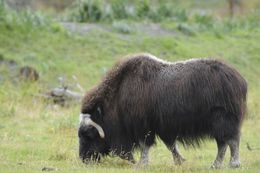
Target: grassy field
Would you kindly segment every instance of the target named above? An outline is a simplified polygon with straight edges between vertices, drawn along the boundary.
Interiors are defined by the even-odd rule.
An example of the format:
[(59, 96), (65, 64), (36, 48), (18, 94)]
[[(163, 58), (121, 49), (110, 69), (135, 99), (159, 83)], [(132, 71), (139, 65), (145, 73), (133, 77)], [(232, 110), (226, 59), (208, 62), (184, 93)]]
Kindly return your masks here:
[[(152, 32), (142, 26), (148, 25), (147, 22), (123, 20), (107, 23), (94, 24), (101, 29), (84, 32), (75, 32), (66, 29), (60, 24), (47, 20), (42, 15), (22, 14), (5, 15), (0, 8), (0, 56), (5, 60), (14, 60), (18, 66), (12, 67), (0, 62), (0, 172), (6, 173), (11, 172), (39, 172), (43, 170), (57, 172), (194, 172), (260, 172), (260, 151), (249, 151), (246, 146), (246, 142), (253, 146), (260, 146), (260, 105), (259, 101), (260, 95), (260, 15), (251, 15), (244, 19), (230, 19), (216, 20), (208, 16), (190, 18), (186, 21), (179, 22), (168, 20), (161, 21), (155, 25), (157, 29)], [(57, 78), (61, 76), (65, 78), (68, 83), (73, 83), (72, 75), (77, 76), (79, 83), (87, 90), (99, 82), (107, 70), (119, 59), (126, 55), (139, 52), (148, 52), (165, 60), (174, 61), (198, 57), (212, 57), (222, 59), (238, 69), (247, 80), (249, 85), (248, 104), (248, 115), (242, 127), (241, 148), (241, 157), (242, 167), (235, 170), (228, 168), (229, 150), (226, 154), (225, 167), (220, 170), (214, 170), (208, 169), (215, 158), (217, 150), (214, 141), (207, 141), (199, 148), (184, 148), (180, 145), (180, 150), (187, 160), (182, 166), (175, 166), (170, 153), (160, 141), (151, 151), (150, 165), (146, 167), (139, 168), (117, 158), (105, 158), (99, 164), (87, 165), (82, 164), (78, 157), (78, 145), (77, 132), (80, 103), (67, 107), (54, 106), (44, 101), (38, 94), (43, 93), (59, 84)], [(28, 82), (20, 80), (17, 76), (19, 66), (29, 65), (37, 69), (40, 75), (40, 80), (36, 82)], [(134, 157), (139, 158), (138, 151)]]

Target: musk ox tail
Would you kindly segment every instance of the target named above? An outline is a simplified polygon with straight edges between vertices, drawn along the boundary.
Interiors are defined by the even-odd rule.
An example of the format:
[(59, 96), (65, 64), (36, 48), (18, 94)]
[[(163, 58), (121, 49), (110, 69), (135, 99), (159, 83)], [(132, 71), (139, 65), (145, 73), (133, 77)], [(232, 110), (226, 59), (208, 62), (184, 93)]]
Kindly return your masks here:
[(227, 67), (229, 68), (225, 68), (225, 70), (221, 72), (222, 76), (221, 84), (223, 88), (224, 95), (226, 103), (225, 102), (226, 108), (226, 109), (230, 111), (230, 113), (236, 116), (237, 116), (240, 126), (243, 121), (246, 115), (247, 111), (247, 103), (246, 105), (247, 97), (247, 83), (245, 79), (241, 76), (237, 70), (231, 67)]

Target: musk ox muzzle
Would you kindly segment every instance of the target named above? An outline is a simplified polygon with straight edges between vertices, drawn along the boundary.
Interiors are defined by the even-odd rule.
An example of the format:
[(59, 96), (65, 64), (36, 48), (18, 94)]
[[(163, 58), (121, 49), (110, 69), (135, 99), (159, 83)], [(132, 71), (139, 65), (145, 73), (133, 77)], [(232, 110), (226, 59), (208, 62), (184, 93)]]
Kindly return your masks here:
[(87, 163), (91, 161), (99, 161), (101, 157), (105, 152), (104, 151), (104, 145), (102, 141), (104, 140), (105, 136), (105, 134), (103, 128), (97, 123), (92, 120), (90, 114), (80, 114), (80, 123), (78, 131), (79, 143), (79, 155), (81, 160), (85, 163)]

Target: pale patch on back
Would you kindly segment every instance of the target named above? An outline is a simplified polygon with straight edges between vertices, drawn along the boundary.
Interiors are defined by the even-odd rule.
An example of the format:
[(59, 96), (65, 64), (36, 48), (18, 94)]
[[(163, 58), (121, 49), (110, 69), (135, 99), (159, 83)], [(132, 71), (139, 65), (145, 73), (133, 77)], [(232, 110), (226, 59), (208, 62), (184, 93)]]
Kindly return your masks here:
[(172, 62), (170, 62), (166, 60), (161, 59), (151, 54), (147, 53), (143, 53), (139, 54), (136, 54), (140, 56), (145, 56), (160, 63), (164, 64), (173, 65), (179, 63), (185, 64), (198, 61), (204, 59), (202, 58), (194, 58), (187, 60)]
[(182, 61), (178, 61), (175, 63), (179, 62), (185, 64), (198, 61), (203, 59), (201, 58), (193, 58), (191, 59)]
[(154, 60), (163, 64), (171, 64), (173, 63), (159, 58), (153, 55), (148, 53), (143, 53), (145, 54), (140, 54), (146, 56)]

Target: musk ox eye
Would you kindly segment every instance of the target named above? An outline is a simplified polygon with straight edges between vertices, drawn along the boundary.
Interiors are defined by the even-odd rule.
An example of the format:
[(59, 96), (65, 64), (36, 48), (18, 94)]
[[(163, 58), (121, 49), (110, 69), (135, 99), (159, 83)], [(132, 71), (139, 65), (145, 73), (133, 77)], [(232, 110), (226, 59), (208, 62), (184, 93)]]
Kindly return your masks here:
[(102, 112), (100, 107), (98, 107), (97, 110), (100, 116), (101, 114), (102, 116)]
[(93, 120), (97, 119), (96, 120), (100, 119), (99, 120), (103, 117), (103, 113), (102, 108), (101, 106), (96, 106), (94, 110), (93, 108), (93, 112), (92, 110), (91, 115), (94, 115), (92, 116)]

